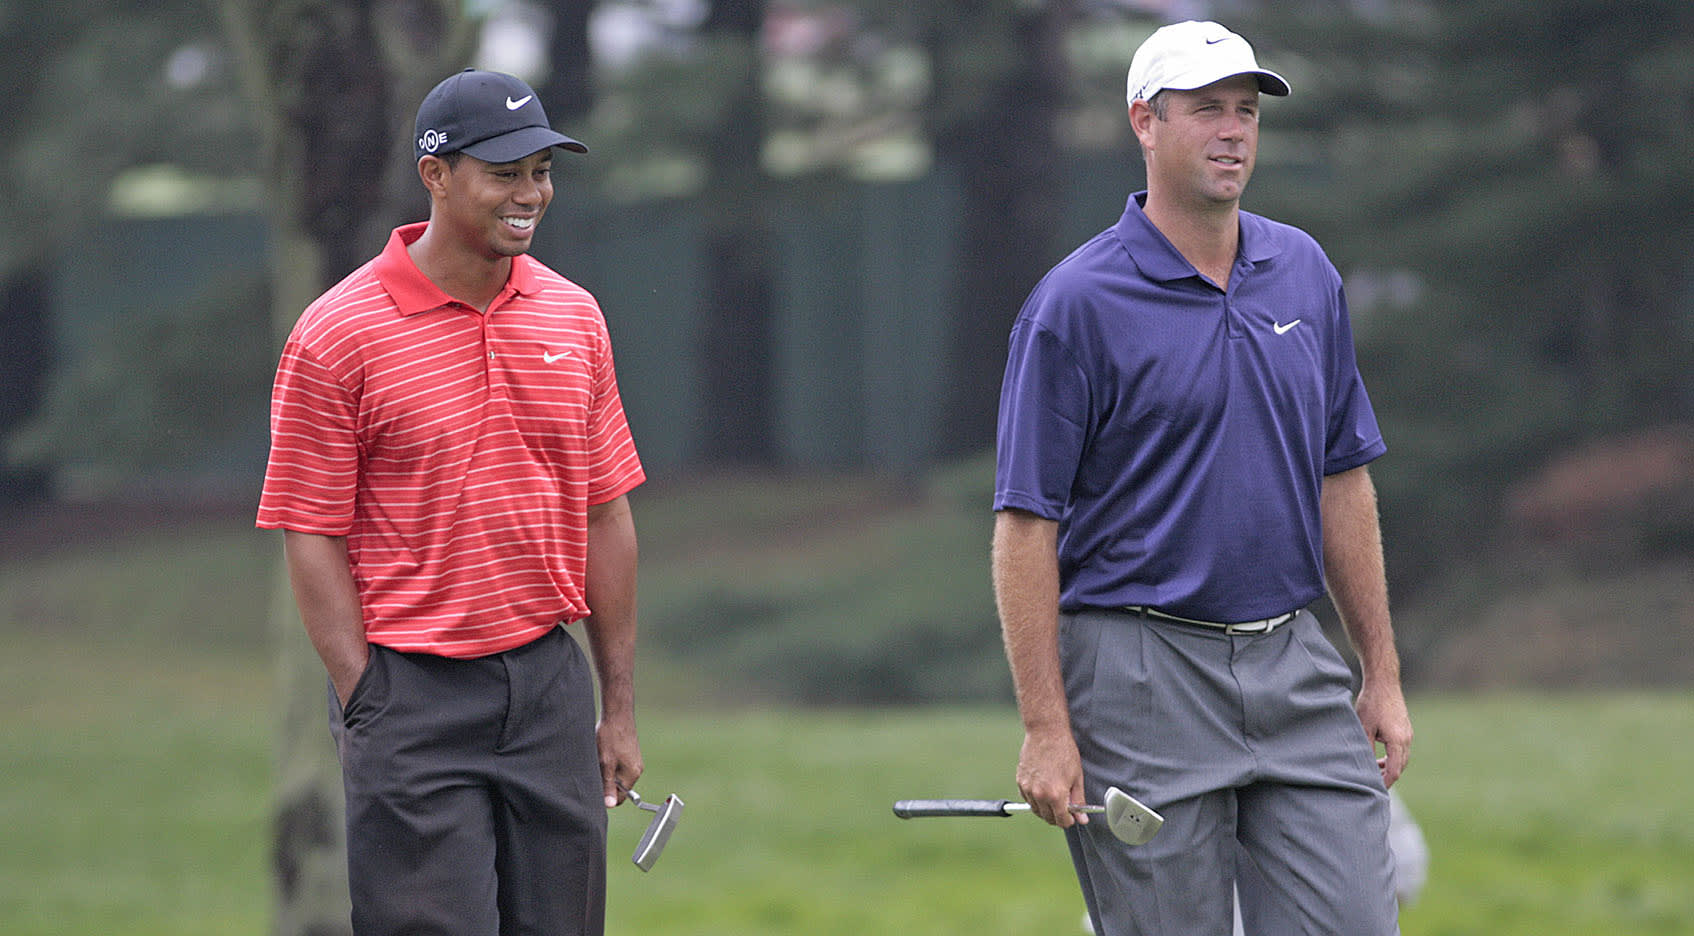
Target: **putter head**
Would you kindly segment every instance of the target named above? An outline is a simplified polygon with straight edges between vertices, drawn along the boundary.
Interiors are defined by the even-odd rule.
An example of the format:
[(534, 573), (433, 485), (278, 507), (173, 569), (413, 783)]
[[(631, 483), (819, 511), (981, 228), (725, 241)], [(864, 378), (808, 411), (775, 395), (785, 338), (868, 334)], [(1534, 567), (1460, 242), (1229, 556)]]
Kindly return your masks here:
[(1127, 845), (1134, 846), (1141, 845), (1151, 840), (1163, 824), (1163, 817), (1116, 786), (1108, 788), (1105, 798), (1105, 818), (1112, 834)]
[(670, 794), (661, 804), (655, 805), (637, 801), (640, 808), (656, 813), (639, 841), (631, 861), (644, 872), (649, 871), (664, 849), (682, 812), (685, 803), (674, 794)]

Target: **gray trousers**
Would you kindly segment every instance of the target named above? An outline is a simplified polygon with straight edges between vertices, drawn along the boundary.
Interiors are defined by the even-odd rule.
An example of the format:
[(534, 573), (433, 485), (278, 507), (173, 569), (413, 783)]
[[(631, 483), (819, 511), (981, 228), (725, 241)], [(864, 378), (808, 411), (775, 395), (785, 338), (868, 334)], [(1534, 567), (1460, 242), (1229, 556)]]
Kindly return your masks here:
[(1100, 802), (1107, 787), (1116, 785), (1163, 814), (1166, 823), (1151, 842), (1131, 849), (1114, 839), (1102, 821), (1068, 829), (1067, 839), (1094, 929), (1103, 936), (1227, 936), (1233, 929), (1232, 888), (1237, 884), (1247, 933), (1385, 936), (1399, 932), (1388, 842), (1389, 804), (1370, 744), (1353, 709), (1351, 672), (1307, 611), (1269, 634), (1230, 636), (1221, 631), (1108, 611), (1088, 611), (1061, 616), (1061, 658), (1073, 727), (1082, 757), (1089, 802)]
[(596, 713), (589, 667), (581, 648), (560, 628), (528, 645), (481, 659), (458, 660), (373, 647), (370, 662), (343, 712), (331, 692), (331, 726), (340, 757), (347, 800), (348, 856), (354, 932), (362, 936), (440, 934), (444, 936), (599, 936), (604, 928), (607, 823), (595, 736)]

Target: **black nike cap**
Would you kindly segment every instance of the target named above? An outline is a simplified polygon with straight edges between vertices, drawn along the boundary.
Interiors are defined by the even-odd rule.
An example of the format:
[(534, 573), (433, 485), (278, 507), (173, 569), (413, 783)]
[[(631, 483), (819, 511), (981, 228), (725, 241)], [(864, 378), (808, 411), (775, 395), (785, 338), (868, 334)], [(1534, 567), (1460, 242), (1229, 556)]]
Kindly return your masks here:
[(461, 152), (493, 164), (514, 162), (552, 146), (586, 154), (587, 146), (552, 129), (537, 95), (524, 81), (508, 74), (468, 68), (445, 79), (427, 94), (416, 116), (414, 150), (415, 158)]

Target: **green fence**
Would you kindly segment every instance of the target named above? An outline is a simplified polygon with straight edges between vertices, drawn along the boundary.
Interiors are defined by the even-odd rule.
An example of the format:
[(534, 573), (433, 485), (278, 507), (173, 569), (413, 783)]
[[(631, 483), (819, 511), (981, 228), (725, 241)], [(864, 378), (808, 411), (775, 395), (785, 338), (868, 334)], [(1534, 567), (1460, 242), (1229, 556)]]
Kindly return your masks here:
[[(790, 467), (914, 474), (933, 461), (948, 379), (945, 365), (959, 231), (958, 181), (939, 171), (912, 182), (821, 187), (793, 194), (776, 207), (773, 359), (775, 452)], [(702, 457), (703, 402), (714, 389), (704, 384), (701, 335), (703, 264), (701, 211), (690, 199), (619, 204), (559, 196), (536, 240), (535, 256), (592, 291), (603, 306), (616, 348), (622, 394), (645, 462), (654, 476), (680, 473)], [(53, 290), (51, 334), (56, 367), (63, 373), (98, 342), (230, 279), (262, 277), (267, 267), (263, 219), (246, 216), (200, 216), (168, 219), (116, 219), (89, 234), (59, 266)], [(1115, 158), (1070, 163), (1064, 202), (1045, 250), (1054, 258), (1115, 220), (1140, 171), (1129, 157)], [(254, 432), (231, 450), (194, 456), (195, 465), (252, 477), (263, 464), (263, 401), (231, 400), (254, 411)], [(981, 314), (1009, 322), (1021, 294)], [(265, 309), (230, 309), (230, 316), (264, 316)]]

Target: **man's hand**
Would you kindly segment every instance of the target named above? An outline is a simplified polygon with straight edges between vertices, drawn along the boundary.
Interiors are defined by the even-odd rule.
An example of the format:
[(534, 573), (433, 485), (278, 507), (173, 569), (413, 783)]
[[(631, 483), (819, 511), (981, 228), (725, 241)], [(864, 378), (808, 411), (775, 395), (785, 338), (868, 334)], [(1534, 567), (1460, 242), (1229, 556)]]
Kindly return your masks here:
[(625, 799), (625, 791), (634, 786), (644, 771), (644, 767), (634, 723), (629, 719), (602, 720), (597, 727), (596, 738), (606, 807), (611, 810)]
[(1413, 732), (1408, 709), (1403, 694), (1397, 684), (1379, 688), (1367, 680), (1362, 687), (1354, 706), (1366, 733), (1373, 745), (1381, 743), (1386, 753), (1377, 760), (1385, 787), (1392, 787), (1408, 765)]
[[(359, 647), (350, 646), (348, 658), (333, 666), (326, 660), (326, 668), (329, 668), (329, 676), (339, 702), (344, 710), (369, 663), (370, 650), (368, 644)], [(362, 656), (355, 652), (360, 649), (364, 650)]]
[(633, 678), (637, 626), (636, 599), (638, 544), (627, 495), (587, 508), (588, 555), (584, 593), (592, 613), (583, 623), (599, 683), (601, 720), (596, 735), (606, 808), (616, 807), (642, 774), (643, 764), (636, 731)]
[(1037, 816), (1063, 829), (1088, 819), (1072, 812), (1068, 806), (1084, 802), (1082, 763), (1071, 729), (1059, 658), (1058, 615), (1057, 522), (1023, 511), (1008, 509), (996, 514), (992, 554), (992, 571), (996, 603), (1025, 735), (1016, 775), (1021, 794)]
[(1387, 753), (1377, 760), (1385, 786), (1393, 786), (1409, 761), (1412, 728), (1400, 681), (1400, 667), (1391, 624), (1374, 485), (1365, 465), (1324, 478), (1321, 493), (1325, 575), (1335, 607), (1359, 661), (1362, 678), (1355, 709), (1373, 749), (1380, 742)]
[(1017, 776), (1018, 785), (1024, 800), (1030, 804), (1032, 812), (1051, 824), (1063, 828), (1088, 822), (1087, 814), (1073, 812), (1069, 806), (1085, 802), (1083, 774), (1079, 753), (1074, 740), (1068, 731), (1026, 732), (1020, 755)]

